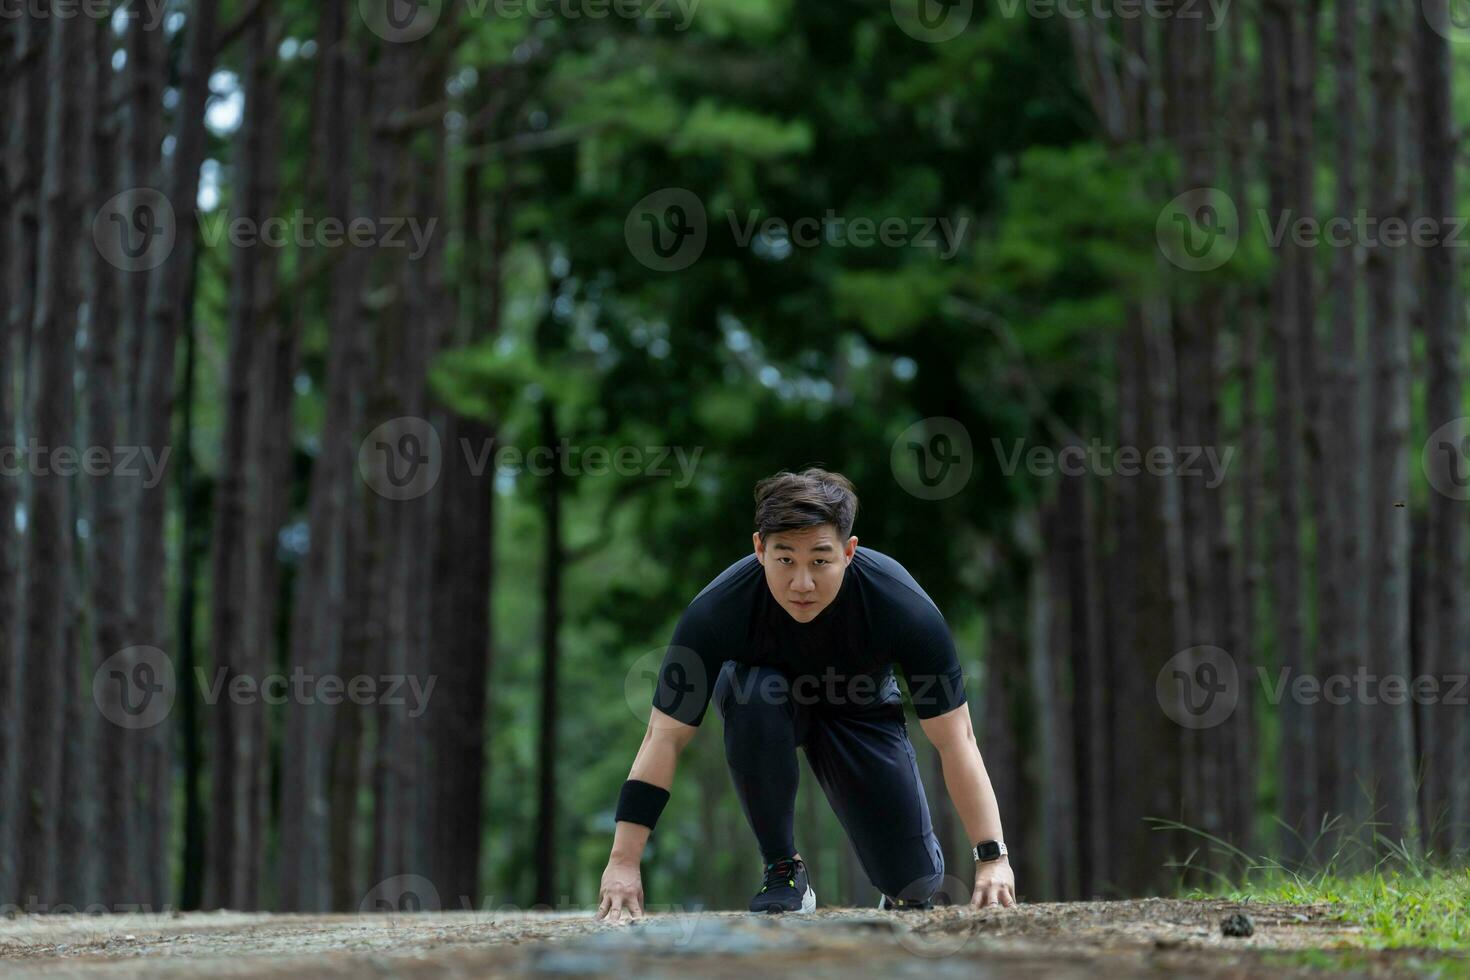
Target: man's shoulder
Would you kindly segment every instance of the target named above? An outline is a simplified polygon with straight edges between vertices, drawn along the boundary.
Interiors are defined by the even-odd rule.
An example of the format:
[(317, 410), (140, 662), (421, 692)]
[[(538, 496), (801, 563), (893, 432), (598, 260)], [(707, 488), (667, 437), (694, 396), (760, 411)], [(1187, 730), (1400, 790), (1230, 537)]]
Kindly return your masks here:
[(938, 606), (904, 566), (892, 557), (868, 547), (860, 546), (855, 551), (854, 565), (860, 568), (865, 578), (874, 583), (878, 596), (892, 600), (895, 605), (921, 615), (939, 614)]
[(755, 555), (751, 553), (732, 563), (707, 584), (691, 601), (688, 608), (692, 611), (708, 612), (744, 598), (749, 598), (749, 587), (754, 580), (760, 577), (759, 563)]

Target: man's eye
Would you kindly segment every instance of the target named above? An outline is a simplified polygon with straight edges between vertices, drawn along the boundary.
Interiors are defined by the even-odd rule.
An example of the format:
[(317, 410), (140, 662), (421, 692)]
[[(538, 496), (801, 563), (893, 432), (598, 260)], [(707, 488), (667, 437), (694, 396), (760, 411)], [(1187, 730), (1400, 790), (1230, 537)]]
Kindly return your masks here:
[(815, 564), (823, 565), (828, 564), (828, 561), (824, 559), (815, 560)]

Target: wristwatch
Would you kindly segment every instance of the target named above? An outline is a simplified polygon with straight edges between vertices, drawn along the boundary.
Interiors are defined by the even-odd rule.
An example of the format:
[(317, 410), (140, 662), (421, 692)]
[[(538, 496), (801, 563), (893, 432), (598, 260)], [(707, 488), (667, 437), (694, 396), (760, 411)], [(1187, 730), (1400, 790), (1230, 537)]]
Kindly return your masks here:
[(978, 862), (990, 862), (995, 861), (1008, 854), (1007, 848), (1004, 842), (997, 840), (987, 840), (974, 845), (972, 852), (974, 859)]

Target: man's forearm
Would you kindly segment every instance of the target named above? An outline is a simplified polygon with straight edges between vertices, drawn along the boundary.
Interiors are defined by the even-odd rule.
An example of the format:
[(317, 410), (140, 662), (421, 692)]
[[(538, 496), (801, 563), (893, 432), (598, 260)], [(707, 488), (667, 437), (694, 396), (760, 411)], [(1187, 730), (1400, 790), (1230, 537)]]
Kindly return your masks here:
[(964, 826), (971, 844), (987, 840), (1003, 840), (1003, 833), (997, 801), (977, 744), (971, 735), (939, 748), (946, 787)]
[[(634, 761), (628, 778), (648, 783), (667, 790), (672, 788), (678, 757), (688, 739), (650, 726)], [(649, 827), (620, 820), (616, 825), (611, 860), (622, 863), (639, 864), (651, 831)]]

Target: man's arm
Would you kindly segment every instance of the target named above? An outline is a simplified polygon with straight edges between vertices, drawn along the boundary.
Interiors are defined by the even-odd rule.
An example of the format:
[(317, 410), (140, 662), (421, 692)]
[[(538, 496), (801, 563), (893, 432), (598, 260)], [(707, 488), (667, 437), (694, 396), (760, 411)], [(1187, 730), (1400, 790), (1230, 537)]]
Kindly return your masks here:
[[(610, 918), (614, 921), (643, 916), (643, 895), (640, 870), (641, 858), (651, 831), (647, 826), (618, 820), (609, 862), (602, 878), (598, 919)], [(679, 721), (653, 707), (648, 727), (628, 778), (648, 783), (667, 790), (671, 789), (679, 755), (692, 739), (698, 728)]]
[[(986, 840), (1004, 840), (998, 805), (973, 732), (968, 702), (935, 717), (920, 720), (921, 727), (940, 754), (946, 787), (962, 820), (971, 844)], [(972, 906), (999, 905), (1010, 906), (1016, 903), (1014, 874), (1005, 855), (994, 861), (976, 863)]]

